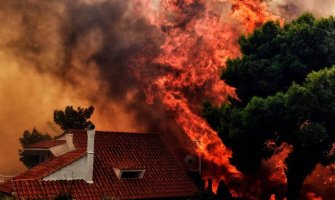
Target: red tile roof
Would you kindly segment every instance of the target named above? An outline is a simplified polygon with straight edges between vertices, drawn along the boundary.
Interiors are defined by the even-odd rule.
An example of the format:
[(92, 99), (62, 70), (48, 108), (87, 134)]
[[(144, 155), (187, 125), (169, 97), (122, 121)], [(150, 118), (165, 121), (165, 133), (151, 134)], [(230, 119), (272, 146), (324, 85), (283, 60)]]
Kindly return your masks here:
[(63, 144), (67, 143), (66, 142), (65, 140), (47, 140), (43, 141), (32, 144), (24, 146), (24, 148), (49, 148)]
[[(86, 141), (87, 135), (85, 131), (72, 131), (74, 134), (73, 141), (77, 150), (51, 160), (38, 166), (15, 178), (12, 183), (18, 199), (22, 198), (29, 199), (34, 198), (51, 199), (61, 192), (71, 192), (74, 198), (78, 200), (91, 199), (91, 200), (100, 199), (104, 197), (114, 197), (120, 199), (144, 199), (169, 197), (192, 196), (197, 190), (197, 189), (185, 172), (183, 168), (169, 150), (161, 139), (158, 134), (146, 134), (96, 131), (95, 140), (95, 148), (93, 184), (89, 184), (82, 180), (64, 181), (60, 180), (52, 181), (42, 181), (42, 178), (48, 174), (68, 164), (75, 159), (83, 155), (86, 149)], [(137, 179), (118, 179), (112, 167), (122, 169), (145, 169), (144, 177)], [(63, 159), (64, 163), (60, 162), (53, 161), (57, 159)], [(61, 167), (56, 164), (58, 163)]]
[(10, 181), (6, 181), (0, 185), (0, 192), (2, 192), (6, 194), (10, 194), (14, 191), (13, 188), (11, 181), (9, 180)]
[(86, 151), (81, 149), (82, 150), (75, 150), (62, 155), (54, 158), (54, 159), (49, 160), (38, 165), (15, 177), (14, 176), (14, 180), (25, 179), (41, 179), (46, 176), (70, 164), (86, 154)]
[(50, 160), (42, 163), (15, 177), (11, 180), (9, 180), (4, 183), (0, 185), (0, 192), (3, 192), (7, 194), (11, 194), (13, 191), (12, 180), (27, 180), (32, 179), (41, 180), (46, 176), (60, 169), (65, 166), (70, 164), (81, 157), (86, 154), (85, 150), (75, 150)]

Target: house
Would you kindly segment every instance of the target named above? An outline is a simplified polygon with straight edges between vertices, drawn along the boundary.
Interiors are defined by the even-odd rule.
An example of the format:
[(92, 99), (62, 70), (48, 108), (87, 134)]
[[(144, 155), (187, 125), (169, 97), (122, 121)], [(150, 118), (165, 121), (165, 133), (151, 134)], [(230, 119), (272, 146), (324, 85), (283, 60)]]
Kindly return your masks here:
[[(124, 199), (186, 199), (197, 192), (197, 188), (188, 176), (182, 166), (171, 153), (158, 134), (139, 133), (110, 132), (90, 130), (85, 131), (75, 130), (71, 130), (66, 132), (63, 136), (57, 139), (63, 142), (55, 142), (51, 145), (44, 146), (53, 156), (49, 160), (38, 165), (15, 177), (11, 180), (0, 185), (0, 191), (4, 194), (15, 196), (16, 199), (53, 199), (60, 194), (71, 194), (73, 198), (77, 200)], [(42, 144), (37, 146), (28, 147), (25, 151), (32, 151), (32, 149), (37, 147), (37, 151), (40, 151)], [(55, 152), (52, 148), (60, 150)]]
[(22, 150), (20, 150), (19, 155), (21, 160), (25, 160), (29, 161), (29, 168), (30, 168), (44, 162), (49, 160), (55, 157), (57, 157), (74, 149), (73, 145), (71, 146), (66, 142), (67, 141), (62, 139), (59, 139), (55, 140), (47, 140), (28, 145), (24, 146)]

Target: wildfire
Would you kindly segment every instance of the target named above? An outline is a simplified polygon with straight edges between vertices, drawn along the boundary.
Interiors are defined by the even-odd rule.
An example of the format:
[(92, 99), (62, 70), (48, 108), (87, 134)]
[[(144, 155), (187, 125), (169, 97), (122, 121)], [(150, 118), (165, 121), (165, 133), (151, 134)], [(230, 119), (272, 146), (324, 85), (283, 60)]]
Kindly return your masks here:
[[(134, 70), (138, 79), (143, 83), (143, 88), (146, 93), (148, 103), (152, 103), (155, 98), (160, 99), (175, 115), (176, 121), (188, 136), (192, 140), (198, 144), (196, 151), (206, 160), (224, 168), (221, 172), (213, 174), (217, 180), (227, 180), (227, 177), (242, 177), (239, 171), (228, 162), (233, 153), (223, 144), (215, 131), (211, 129), (204, 119), (199, 116), (202, 101), (209, 100), (218, 104), (227, 100), (228, 95), (236, 99), (235, 90), (220, 80), (220, 71), (226, 60), (240, 55), (237, 40), (242, 33), (248, 33), (273, 17), (263, 10), (266, 6), (259, 0), (237, 1), (211, 0), (189, 0), (185, 1), (175, 0), (165, 0), (155, 4), (151, 1), (147, 1), (141, 5), (151, 8), (150, 12), (146, 13), (146, 19), (162, 30), (165, 41), (160, 47), (160, 52), (154, 61), (154, 65), (147, 65), (148, 61), (144, 58), (139, 58), (134, 61)], [(156, 72), (152, 76), (152, 71)]]
[[(243, 176), (229, 161), (232, 156), (232, 151), (226, 147), (216, 133), (201, 116), (202, 102), (208, 100), (217, 105), (227, 101), (228, 97), (237, 98), (234, 88), (227, 85), (220, 78), (220, 74), (228, 58), (235, 58), (241, 54), (237, 40), (241, 34), (248, 34), (268, 20), (280, 20), (278, 16), (273, 16), (267, 9), (283, 14), (296, 15), (301, 8), (312, 7), (313, 1), (299, 1), (293, 5), (291, 1), (257, 0), (131, 0), (127, 1), (109, 0), (38, 1), (25, 1), (15, 0), (9, 1), (3, 0), (2, 25), (4, 31), (0, 31), (1, 39), (0, 58), (4, 66), (12, 66), (3, 69), (5, 85), (12, 85), (15, 89), (8, 87), (3, 96), (19, 96), (25, 103), (13, 101), (15, 105), (23, 105), (24, 117), (11, 110), (18, 106), (9, 106), (8, 113), (13, 114), (15, 120), (9, 124), (7, 118), (2, 119), (11, 131), (15, 125), (15, 132), (20, 133), (31, 124), (31, 116), (35, 116), (36, 126), (48, 130), (44, 122), (46, 116), (35, 113), (44, 110), (47, 114), (56, 108), (61, 108), (69, 104), (80, 105), (92, 104), (97, 107), (96, 119), (97, 126), (105, 129), (136, 130), (147, 131), (158, 130), (164, 133), (175, 130), (175, 126), (166, 128), (169, 124), (166, 119), (171, 120), (170, 113), (180, 127), (194, 144), (194, 149), (203, 160), (202, 177), (211, 178), (214, 191), (222, 179), (231, 189), (234, 181), (243, 179), (244, 187), (240, 190), (248, 190), (254, 196), (267, 185), (258, 178)], [(284, 160), (290, 151), (284, 145), (282, 151), (263, 164), (267, 167), (266, 177), (276, 184), (286, 183)], [(335, 164), (330, 168), (316, 170), (310, 182), (323, 183), (315, 185), (334, 185)], [(36, 109), (35, 99), (43, 99), (40, 109)], [(16, 137), (5, 137), (13, 144), (19, 144)], [(8, 105), (13, 105), (5, 97), (1, 103)], [(148, 104), (157, 103), (151, 106), (143, 102), (143, 90)], [(20, 86), (7, 83), (16, 83), (18, 79), (22, 82)], [(335, 155), (335, 145), (328, 155)], [(1, 159), (3, 165), (12, 160)], [(309, 195), (314, 198), (316, 191), (311, 191)], [(333, 175), (326, 180), (317, 177), (329, 177), (328, 174)], [(51, 100), (61, 96), (56, 103)], [(159, 112), (155, 113), (152, 108), (157, 108)], [(290, 14), (290, 6), (295, 9)], [(38, 83), (45, 82), (51, 84), (45, 85)], [(6, 147), (4, 153), (10, 145), (1, 145)], [(142, 116), (149, 118), (141, 121)], [(243, 189), (250, 186), (255, 187)]]

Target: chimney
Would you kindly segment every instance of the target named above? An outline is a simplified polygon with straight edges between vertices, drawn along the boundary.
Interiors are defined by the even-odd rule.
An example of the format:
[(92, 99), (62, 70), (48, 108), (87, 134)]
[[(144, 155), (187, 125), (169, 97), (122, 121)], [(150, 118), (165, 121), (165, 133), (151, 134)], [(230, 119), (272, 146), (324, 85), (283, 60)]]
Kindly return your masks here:
[(86, 182), (89, 183), (93, 183), (93, 174), (94, 156), (94, 143), (95, 129), (94, 125), (90, 126), (89, 126), (87, 130), (87, 167)]
[(75, 149), (73, 142), (73, 133), (72, 132), (70, 133), (66, 133), (65, 137), (67, 146), (68, 146), (68, 150), (71, 151)]

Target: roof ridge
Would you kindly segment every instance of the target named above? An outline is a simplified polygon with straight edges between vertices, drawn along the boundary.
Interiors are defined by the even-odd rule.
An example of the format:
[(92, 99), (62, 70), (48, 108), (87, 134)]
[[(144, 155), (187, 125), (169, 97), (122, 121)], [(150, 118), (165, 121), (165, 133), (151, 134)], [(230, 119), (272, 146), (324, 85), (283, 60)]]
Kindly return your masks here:
[(109, 133), (113, 134), (111, 133), (118, 134), (123, 134), (138, 135), (159, 135), (158, 131), (157, 133), (153, 132), (141, 132), (125, 131), (112, 131), (96, 130), (96, 133)]
[[(46, 139), (48, 140), (44, 140), (40, 141), (30, 144), (23, 146), (23, 148), (50, 148), (56, 146), (57, 146), (66, 142), (66, 140), (54, 139)], [(37, 146), (40, 145), (42, 146)]]
[[(135, 132), (137, 131), (117, 130), (113, 131), (107, 130), (96, 130), (98, 129), (94, 130), (97, 132), (104, 133), (117, 133), (134, 134), (150, 134), (159, 135), (159, 133), (157, 132), (147, 132), (141, 131)], [(79, 132), (86, 132), (86, 130), (74, 129), (69, 129), (65, 130), (64, 134), (68, 133)]]
[(28, 178), (24, 178), (22, 179), (12, 179), (11, 182), (24, 181), (40, 181), (38, 179)]

